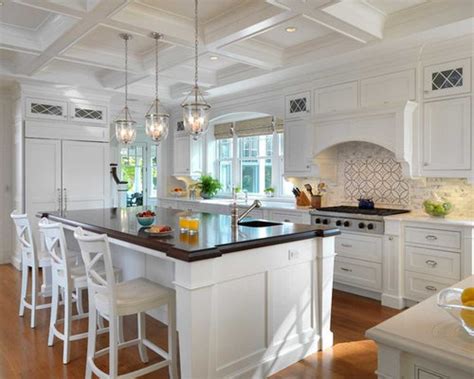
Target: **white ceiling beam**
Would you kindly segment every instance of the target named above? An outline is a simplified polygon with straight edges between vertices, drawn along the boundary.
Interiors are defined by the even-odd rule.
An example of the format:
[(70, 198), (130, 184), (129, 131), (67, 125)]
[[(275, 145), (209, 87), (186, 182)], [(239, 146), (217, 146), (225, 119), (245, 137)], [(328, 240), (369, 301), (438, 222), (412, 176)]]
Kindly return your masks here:
[[(379, 13), (376, 14), (373, 8), (367, 6), (362, 3), (350, 2), (344, 2), (329, 0), (315, 0), (311, 1), (293, 0), (265, 0), (278, 7), (300, 13), (304, 17), (337, 32), (362, 43), (366, 43), (372, 40), (382, 38), (382, 31), (380, 28), (376, 31), (368, 32), (365, 24), (368, 18), (375, 23), (376, 19), (376, 25), (383, 25), (383, 14)], [(367, 11), (364, 18), (360, 17), (352, 17), (354, 3), (358, 6), (365, 6)], [(329, 6), (340, 8), (338, 12), (334, 12), (337, 16), (326, 12), (322, 9)], [(343, 16), (344, 19), (338, 18)]]
[[(124, 72), (116, 71), (108, 71), (104, 74), (99, 76), (98, 79), (102, 85), (106, 88), (114, 89), (117, 90), (123, 88), (125, 84)], [(129, 74), (128, 81), (129, 85), (144, 79), (150, 75), (148, 72), (144, 72), (140, 74)]]
[(267, 70), (272, 70), (283, 65), (283, 49), (273, 47), (264, 43), (253, 39), (249, 39), (238, 43), (229, 45), (225, 48), (219, 49), (215, 52), (233, 60), (259, 68)]
[(73, 1), (65, 2), (67, 6), (59, 3), (48, 0), (11, 0), (9, 1), (27, 6), (61, 15), (77, 18), (79, 19), (84, 17), (87, 13), (85, 8), (76, 5)]
[(47, 64), (56, 57), (73, 45), (81, 38), (96, 27), (99, 23), (113, 14), (119, 11), (124, 7), (128, 5), (131, 0), (118, 0), (114, 1), (102, 0), (95, 8), (66, 32), (58, 38), (43, 51), (39, 57), (24, 66), (19, 68), (18, 73), (31, 76)]

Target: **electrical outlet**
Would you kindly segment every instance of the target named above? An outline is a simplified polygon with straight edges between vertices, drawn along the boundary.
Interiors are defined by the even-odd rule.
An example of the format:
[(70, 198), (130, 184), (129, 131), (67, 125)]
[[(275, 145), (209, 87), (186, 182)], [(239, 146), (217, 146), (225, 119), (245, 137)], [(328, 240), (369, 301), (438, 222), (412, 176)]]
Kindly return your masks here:
[(294, 260), (299, 258), (299, 251), (295, 250), (289, 250), (288, 253), (288, 259), (290, 260)]

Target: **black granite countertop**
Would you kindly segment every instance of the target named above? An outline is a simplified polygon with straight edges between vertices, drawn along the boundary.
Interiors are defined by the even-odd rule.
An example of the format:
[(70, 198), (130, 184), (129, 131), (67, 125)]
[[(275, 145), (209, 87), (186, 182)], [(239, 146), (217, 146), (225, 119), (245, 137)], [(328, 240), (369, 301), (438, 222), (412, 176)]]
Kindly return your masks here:
[(193, 213), (200, 221), (199, 231), (195, 236), (179, 232), (179, 216), (189, 214), (184, 211), (161, 208), (155, 208), (156, 217), (155, 224), (168, 225), (174, 229), (173, 235), (166, 237), (153, 237), (144, 232), (145, 228), (141, 227), (136, 220), (136, 213), (142, 210), (142, 208), (108, 208), (100, 209), (66, 211), (62, 213), (57, 212), (39, 213), (39, 217), (43, 216), (56, 221), (72, 226), (79, 226), (88, 231), (107, 234), (109, 237), (163, 252), (169, 256), (180, 260), (193, 261), (217, 257), (227, 253), (318, 237), (326, 237), (340, 234), (339, 229), (333, 227), (287, 223), (280, 225), (268, 227), (251, 227), (239, 225), (236, 231), (232, 230), (230, 216), (221, 214), (201, 213)]

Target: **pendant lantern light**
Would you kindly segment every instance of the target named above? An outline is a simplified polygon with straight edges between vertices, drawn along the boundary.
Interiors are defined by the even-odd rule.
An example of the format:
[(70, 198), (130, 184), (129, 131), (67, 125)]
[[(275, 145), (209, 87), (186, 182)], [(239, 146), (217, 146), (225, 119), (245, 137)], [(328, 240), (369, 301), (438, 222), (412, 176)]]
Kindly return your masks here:
[(131, 144), (135, 141), (136, 135), (136, 122), (133, 120), (128, 107), (128, 41), (133, 37), (129, 34), (123, 33), (119, 34), (120, 38), (124, 40), (125, 50), (125, 98), (124, 107), (117, 117), (115, 121), (115, 132), (116, 138), (119, 143), (127, 145)]
[(182, 104), (183, 112), (183, 117), (184, 127), (188, 134), (192, 136), (194, 140), (198, 139), (200, 135), (206, 133), (208, 129), (210, 105), (205, 100), (198, 86), (198, 0), (195, 0), (195, 59), (195, 69), (194, 86)]
[(155, 98), (148, 111), (145, 117), (146, 133), (152, 140), (158, 144), (162, 141), (166, 139), (169, 131), (169, 114), (166, 113), (162, 107), (158, 97), (158, 41), (162, 38), (162, 34), (155, 33), (151, 33), (151, 37), (155, 39)]

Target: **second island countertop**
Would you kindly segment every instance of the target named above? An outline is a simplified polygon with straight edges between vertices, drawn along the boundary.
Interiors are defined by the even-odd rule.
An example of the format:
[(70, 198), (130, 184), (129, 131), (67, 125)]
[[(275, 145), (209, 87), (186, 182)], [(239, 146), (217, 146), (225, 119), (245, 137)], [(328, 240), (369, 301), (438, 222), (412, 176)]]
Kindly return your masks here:
[(174, 232), (170, 237), (152, 237), (147, 235), (137, 221), (135, 215), (143, 208), (108, 208), (104, 209), (76, 210), (63, 213), (53, 212), (37, 214), (73, 227), (79, 226), (92, 232), (106, 234), (112, 238), (164, 252), (169, 256), (183, 261), (193, 261), (218, 257), (222, 254), (311, 238), (334, 236), (340, 234), (339, 228), (288, 223), (269, 227), (251, 227), (239, 225), (236, 230), (232, 230), (230, 216), (221, 214), (201, 213), (192, 214), (200, 219), (199, 234), (193, 235), (179, 232), (179, 216), (187, 213), (179, 210), (159, 208), (154, 209), (156, 216), (156, 224), (170, 225)]

